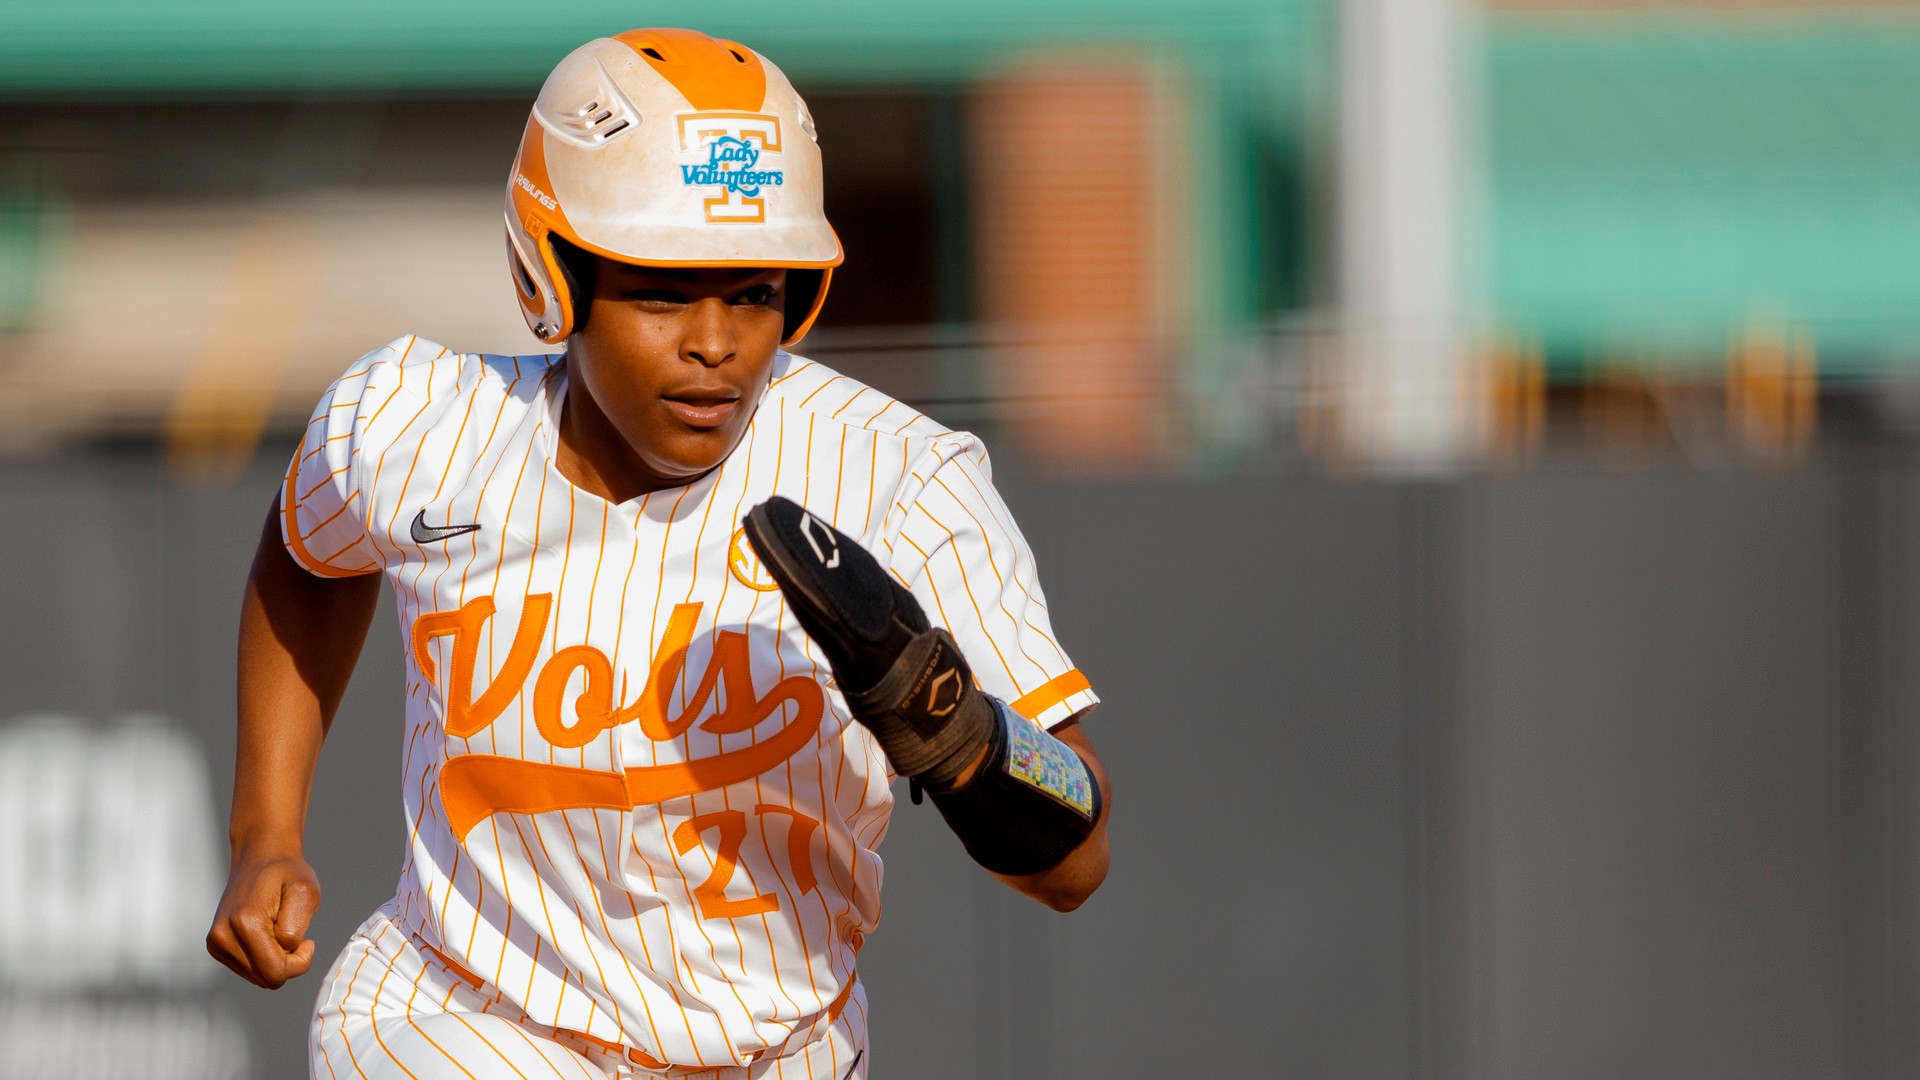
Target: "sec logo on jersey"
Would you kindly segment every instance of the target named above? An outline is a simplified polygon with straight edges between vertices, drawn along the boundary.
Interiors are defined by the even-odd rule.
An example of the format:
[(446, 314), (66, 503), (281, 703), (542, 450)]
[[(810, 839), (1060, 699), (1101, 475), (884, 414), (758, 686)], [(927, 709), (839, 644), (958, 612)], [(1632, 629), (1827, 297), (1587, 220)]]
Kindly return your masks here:
[(778, 587), (762, 566), (757, 555), (746, 541), (743, 529), (737, 529), (732, 535), (728, 555), (729, 570), (734, 579), (743, 585), (760, 592), (776, 591)]

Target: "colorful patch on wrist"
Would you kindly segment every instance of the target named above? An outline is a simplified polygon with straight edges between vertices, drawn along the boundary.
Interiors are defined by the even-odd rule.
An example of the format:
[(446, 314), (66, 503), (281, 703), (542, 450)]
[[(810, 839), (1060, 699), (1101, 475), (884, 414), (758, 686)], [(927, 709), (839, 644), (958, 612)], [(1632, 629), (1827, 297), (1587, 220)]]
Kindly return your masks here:
[(1091, 820), (1094, 814), (1094, 794), (1093, 781), (1084, 762), (1072, 748), (1034, 723), (1008, 711), (1004, 705), (995, 701), (1002, 710), (1007, 731), (1006, 770), (1009, 775), (1050, 796)]

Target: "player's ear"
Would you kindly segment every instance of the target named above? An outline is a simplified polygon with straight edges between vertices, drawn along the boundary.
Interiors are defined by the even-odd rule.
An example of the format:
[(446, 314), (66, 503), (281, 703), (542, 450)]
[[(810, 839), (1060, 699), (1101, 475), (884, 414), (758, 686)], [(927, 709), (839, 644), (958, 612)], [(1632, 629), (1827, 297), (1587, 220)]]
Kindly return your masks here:
[(595, 256), (557, 234), (548, 233), (548, 241), (552, 246), (556, 263), (559, 268), (572, 301), (573, 314), (572, 331), (577, 333), (584, 329), (591, 309), (595, 286)]

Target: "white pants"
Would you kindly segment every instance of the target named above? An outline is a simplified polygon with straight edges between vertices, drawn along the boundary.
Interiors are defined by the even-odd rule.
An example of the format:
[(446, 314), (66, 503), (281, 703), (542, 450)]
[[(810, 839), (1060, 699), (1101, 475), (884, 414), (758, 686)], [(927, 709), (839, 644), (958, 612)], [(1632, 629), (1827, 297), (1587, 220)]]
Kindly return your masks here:
[(649, 1069), (575, 1035), (538, 1024), (484, 985), (478, 989), (424, 950), (382, 908), (351, 937), (322, 984), (309, 1033), (310, 1076), (315, 1080), (491, 1080), (496, 1077), (526, 1080), (640, 1080), (653, 1077), (694, 1080), (866, 1080), (864, 989), (856, 984), (849, 1004), (824, 1036), (779, 1058), (764, 1059), (746, 1067)]

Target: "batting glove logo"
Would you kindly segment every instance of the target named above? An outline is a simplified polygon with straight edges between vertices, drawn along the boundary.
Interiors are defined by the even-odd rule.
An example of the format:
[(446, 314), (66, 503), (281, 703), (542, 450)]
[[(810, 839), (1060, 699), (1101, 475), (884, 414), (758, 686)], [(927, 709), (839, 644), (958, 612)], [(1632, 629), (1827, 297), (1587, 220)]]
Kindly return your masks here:
[[(939, 717), (945, 716), (953, 712), (959, 703), (962, 685), (955, 668), (948, 667), (937, 676), (929, 687), (926, 711), (930, 716)], [(943, 692), (947, 702), (943, 705), (937, 704), (943, 696)]]
[[(800, 530), (816, 557), (826, 569), (838, 568), (840, 562), (840, 554), (836, 532), (809, 513), (802, 517)], [(821, 546), (825, 540), (825, 549)]]

